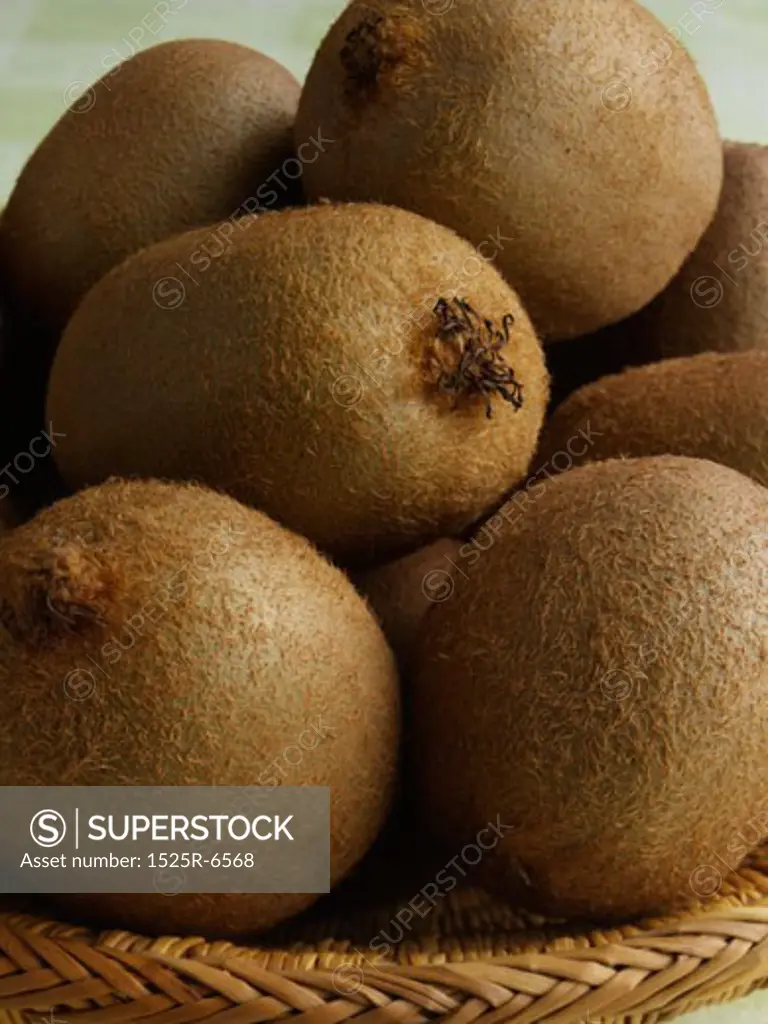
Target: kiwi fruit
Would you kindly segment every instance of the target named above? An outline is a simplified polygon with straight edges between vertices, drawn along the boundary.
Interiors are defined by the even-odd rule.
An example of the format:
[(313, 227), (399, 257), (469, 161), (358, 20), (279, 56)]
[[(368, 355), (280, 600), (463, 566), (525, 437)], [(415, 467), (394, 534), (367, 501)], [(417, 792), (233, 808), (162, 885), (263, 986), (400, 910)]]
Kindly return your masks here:
[(246, 203), (265, 206), (262, 195), (285, 195), (265, 182), (293, 152), (292, 133), (300, 87), (290, 72), (267, 56), (244, 46), (217, 40), (189, 39), (164, 43), (136, 54), (99, 80), (65, 112), (28, 161), (7, 204), (0, 231), (0, 265), (7, 276), (13, 299), (26, 310), (38, 310), (51, 347), (85, 292), (112, 267), (141, 248), (180, 232), (237, 215)]
[(455, 229), (495, 262), (520, 295), (539, 333), (549, 340), (587, 334), (636, 312), (654, 298), (678, 271), (714, 215), (722, 180), (722, 147), (712, 105), (694, 63), (682, 46), (667, 43), (668, 33), (660, 21), (634, 0), (592, 0), (575, 6), (568, 0), (485, 0), (445, 5), (437, 17), (431, 5), (410, 0), (351, 0), (321, 44), (303, 89), (296, 124), (296, 139), (321, 126), (334, 141), (305, 172), (305, 188), (311, 198), (380, 201), (410, 209)]
[(479, 883), (520, 904), (548, 915), (612, 920), (657, 913), (693, 899), (691, 874), (718, 855), (736, 868), (760, 834), (745, 827), (765, 804), (764, 768), (768, 749), (768, 672), (764, 637), (768, 612), (768, 491), (734, 470), (704, 460), (665, 456), (633, 460), (614, 460), (575, 469), (544, 484), (524, 512), (509, 506), (507, 526), (458, 588), (454, 599), (436, 607), (426, 620), (412, 685), (413, 772), (428, 823), (457, 850), (491, 824), (503, 824), (477, 868)]
[[(372, 614), (346, 578), (303, 539), (229, 498), (194, 485), (114, 480), (59, 502), (0, 540), (0, 785), (275, 785), (329, 785), (331, 794), (331, 883), (350, 872), (373, 842), (384, 821), (394, 789), (399, 729), (398, 680), (392, 654)], [(170, 899), (160, 894), (60, 896), (74, 914), (141, 931), (228, 935), (264, 929), (309, 905), (316, 897), (306, 894), (200, 895), (181, 893)], [(303, 757), (282, 756), (308, 736)]]
[(357, 589), (367, 600), (376, 615), (391, 646), (403, 670), (409, 666), (414, 649), (419, 637), (424, 617), (433, 605), (450, 599), (456, 585), (456, 574), (462, 572), (458, 564), (461, 541), (444, 538), (412, 554), (358, 574), (354, 580)]
[[(47, 413), (66, 435), (55, 454), (66, 483), (74, 488), (97, 483), (111, 475), (193, 479), (226, 492), (301, 533), (345, 565), (362, 567), (395, 558), (443, 536), (455, 536), (527, 472), (547, 405), (548, 381), (540, 344), (519, 299), (498, 272), (452, 231), (411, 213), (375, 204), (326, 204), (243, 218), (223, 255), (200, 268), (195, 261), (210, 234), (209, 228), (169, 239), (135, 255), (104, 278), (86, 297), (64, 333), (51, 374)], [(194, 282), (183, 277), (185, 268), (194, 268)]]
[(583, 463), (623, 457), (636, 457), (669, 454), (710, 460), (733, 468), (768, 487), (768, 352), (754, 351), (728, 354), (708, 353), (664, 361), (605, 378), (576, 392), (557, 410), (544, 429), (536, 461), (558, 471)]
[[(403, 723), (401, 763), (407, 763), (412, 739), (410, 724), (410, 678), (414, 657), (430, 608), (449, 599), (460, 582), (462, 571), (459, 559), (461, 541), (444, 538), (418, 551), (353, 576), (353, 581), (374, 612), (398, 661), (402, 681)], [(413, 870), (427, 872), (423, 877), (430, 877), (422, 856), (428, 848), (423, 832), (421, 812), (405, 773), (401, 771), (399, 783), (387, 832), (393, 843), (383, 838), (384, 850), (379, 857), (374, 854), (375, 866), (380, 882), (411, 877)], [(405, 868), (402, 855), (411, 847), (409, 868)], [(418, 853), (414, 856), (413, 837), (416, 832), (421, 834), (417, 845)]]
[(724, 184), (717, 214), (696, 249), (664, 292), (638, 316), (637, 330), (656, 345), (663, 357), (693, 355), (706, 351), (733, 352), (768, 348), (768, 146), (727, 141), (724, 148), (725, 170)]

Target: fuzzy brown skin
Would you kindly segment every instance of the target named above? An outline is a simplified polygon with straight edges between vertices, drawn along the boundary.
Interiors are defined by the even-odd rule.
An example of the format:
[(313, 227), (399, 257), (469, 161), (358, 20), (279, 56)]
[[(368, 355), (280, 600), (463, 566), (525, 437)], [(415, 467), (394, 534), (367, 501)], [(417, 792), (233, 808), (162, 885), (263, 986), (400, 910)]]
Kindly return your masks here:
[[(498, 249), (495, 262), (520, 294), (540, 333), (549, 339), (585, 334), (636, 312), (662, 290), (687, 258), (714, 214), (722, 179), (722, 150), (715, 117), (704, 85), (685, 49), (669, 44), (667, 29), (634, 0), (596, 0), (578, 5), (566, 0), (481, 0), (446, 5), (441, 15), (415, 0), (352, 0), (324, 39), (305, 83), (296, 124), (297, 139), (319, 124), (336, 141), (305, 172), (309, 196), (388, 202), (415, 211), (453, 228), (475, 244)], [(504, 237), (502, 249), (489, 242), (499, 230)]]
[[(303, 540), (229, 498), (189, 485), (115, 481), (64, 500), (0, 541), (0, 785), (270, 785), (330, 785), (332, 882), (344, 877), (370, 847), (384, 820), (394, 788), (398, 740), (398, 684), (393, 657), (372, 615), (346, 578)], [(313, 903), (314, 895), (198, 895), (61, 896), (71, 911), (144, 932), (240, 934), (265, 928)], [(316, 745), (306, 740), (304, 757), (292, 768), (281, 754), (318, 720), (323, 721)], [(96, 692), (81, 697), (90, 678)]]
[(662, 355), (668, 357), (691, 355), (706, 351), (727, 352), (768, 349), (768, 146), (729, 142), (725, 146), (725, 178), (717, 214), (695, 251), (662, 295), (638, 317), (637, 329), (658, 346)]
[[(543, 430), (536, 462), (560, 471), (579, 464), (621, 457), (638, 457), (668, 454), (709, 460), (734, 468), (768, 487), (768, 351), (729, 354), (706, 353), (691, 357), (669, 360), (604, 378), (576, 392), (555, 413)], [(573, 458), (552, 458), (558, 452), (569, 452)], [(580, 442), (568, 446), (573, 437)]]
[[(412, 693), (415, 768), (428, 821), (457, 851), (498, 815), (512, 830), (479, 865), (485, 882), (505, 896), (552, 915), (619, 919), (655, 913), (692, 899), (691, 873), (720, 855), (735, 867), (766, 828), (747, 828), (765, 808), (768, 761), (768, 660), (766, 656), (768, 545), (768, 491), (732, 470), (701, 460), (662, 457), (609, 462), (577, 469), (542, 486), (527, 511), (516, 516), (450, 601), (430, 613)], [(748, 838), (736, 853), (738, 829)]]
[(237, 44), (212, 40), (181, 40), (163, 44), (141, 52), (94, 85), (80, 105), (92, 103), (92, 109), (71, 109), (63, 115), (28, 162), (7, 205), (0, 232), (0, 262), (7, 271), (16, 302), (41, 313), (52, 334), (59, 334), (81, 297), (109, 269), (143, 247), (180, 232), (230, 217), (292, 153), (292, 131), (300, 89), (292, 74), (269, 57)]
[[(226, 253), (201, 272), (192, 261), (210, 236), (208, 229), (172, 239), (136, 255), (103, 279), (84, 301), (64, 335), (52, 373), (47, 410), (67, 435), (56, 450), (59, 466), (70, 484), (96, 483), (112, 473), (200, 480), (260, 508), (347, 563), (375, 563), (461, 531), (527, 472), (547, 404), (548, 382), (540, 344), (516, 295), (492, 266), (476, 258), (471, 247), (449, 230), (403, 210), (364, 204), (326, 205), (245, 218)], [(522, 407), (499, 394), (456, 393), (457, 355), (465, 341), (434, 308), (454, 289), (500, 332), (506, 317), (513, 316), (508, 343), (497, 352), (490, 374), (512, 373), (522, 388)], [(154, 284), (170, 276), (182, 282), (178, 264), (193, 267), (196, 283), (185, 279), (186, 297), (177, 309), (162, 309), (152, 300)]]
[(442, 539), (429, 546), (403, 558), (372, 569), (357, 576), (354, 581), (358, 590), (367, 600), (377, 617), (387, 638), (403, 670), (408, 668), (422, 628), (424, 619), (432, 606), (449, 599), (454, 590), (461, 542), (453, 539)]

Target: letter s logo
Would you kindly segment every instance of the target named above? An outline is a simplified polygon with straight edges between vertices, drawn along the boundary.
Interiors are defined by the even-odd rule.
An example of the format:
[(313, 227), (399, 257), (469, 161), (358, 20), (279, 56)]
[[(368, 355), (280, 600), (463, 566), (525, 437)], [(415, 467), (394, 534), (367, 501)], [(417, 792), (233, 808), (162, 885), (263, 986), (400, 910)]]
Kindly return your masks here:
[(59, 812), (50, 809), (38, 812), (33, 818), (30, 824), (30, 833), (32, 838), (37, 845), (46, 848), (54, 847), (60, 844), (65, 837), (67, 829), (66, 823), (63, 817)]

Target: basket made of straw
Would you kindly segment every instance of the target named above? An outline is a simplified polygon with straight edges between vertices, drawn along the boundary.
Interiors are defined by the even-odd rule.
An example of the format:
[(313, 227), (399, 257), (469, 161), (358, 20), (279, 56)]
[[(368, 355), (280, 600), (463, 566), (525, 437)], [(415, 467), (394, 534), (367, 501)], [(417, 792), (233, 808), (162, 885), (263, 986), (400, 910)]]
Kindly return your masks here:
[[(141, 938), (121, 931), (95, 932), (15, 912), (0, 913), (0, 1020), (5, 1024), (129, 1024), (260, 1024), (277, 1021), (306, 1024), (420, 1024), (431, 1020), (448, 1024), (585, 1024), (665, 1021), (705, 1005), (735, 999), (768, 984), (768, 848), (725, 880), (712, 876), (720, 888), (717, 896), (677, 917), (603, 930), (560, 925), (517, 913), (473, 889), (456, 890), (435, 905), (433, 912), (403, 928), (410, 890), (381, 904), (369, 890), (367, 906), (351, 901), (337, 917), (310, 914), (264, 944), (250, 948), (196, 938)], [(375, 936), (400, 939), (390, 957), (375, 955)]]

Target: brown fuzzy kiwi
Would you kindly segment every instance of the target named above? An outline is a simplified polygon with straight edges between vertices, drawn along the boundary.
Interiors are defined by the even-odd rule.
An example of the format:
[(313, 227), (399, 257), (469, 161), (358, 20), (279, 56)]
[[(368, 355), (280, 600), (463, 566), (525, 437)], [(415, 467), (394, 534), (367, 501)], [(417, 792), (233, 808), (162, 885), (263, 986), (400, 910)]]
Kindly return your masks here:
[(335, 141), (306, 169), (305, 186), (310, 196), (394, 203), (452, 227), (492, 258), (519, 293), (540, 333), (550, 339), (586, 334), (636, 312), (664, 288), (696, 244), (714, 214), (722, 179), (722, 147), (711, 103), (693, 61), (656, 18), (634, 0), (597, 0), (576, 4), (568, 0), (483, 0), (443, 5), (438, 17), (430, 4), (404, 0), (352, 0), (323, 41), (305, 83), (296, 123), (297, 140), (319, 125)]
[(0, 231), (0, 264), (8, 275), (14, 300), (26, 310), (38, 310), (54, 341), (85, 292), (112, 267), (141, 248), (172, 235), (235, 215), (245, 203), (270, 205), (262, 196), (283, 194), (264, 183), (292, 153), (292, 130), (300, 89), (293, 75), (272, 59), (249, 48), (225, 41), (189, 39), (165, 43), (138, 53), (94, 84), (59, 120), (26, 165), (9, 200)]
[(716, 216), (696, 249), (663, 294), (638, 316), (636, 329), (666, 357), (693, 355), (705, 351), (733, 352), (768, 348), (768, 147), (734, 142), (725, 143), (725, 176), (721, 199)]
[(407, 669), (420, 634), (424, 618), (431, 607), (449, 599), (454, 591), (456, 574), (462, 570), (457, 566), (461, 541), (445, 538), (402, 558), (359, 574), (354, 579), (357, 589), (365, 597), (375, 613), (390, 644), (402, 668)]
[[(393, 657), (370, 611), (348, 580), (301, 538), (225, 496), (190, 485), (112, 481), (58, 503), (0, 541), (0, 785), (318, 785), (331, 787), (331, 881), (344, 877), (368, 849), (382, 825), (394, 788), (398, 741), (398, 684)], [(304, 894), (210, 895), (69, 895), (65, 903), (77, 913), (141, 931), (228, 935), (263, 929), (311, 904), (316, 897)], [(306, 753), (298, 761), (282, 752), (301, 743)]]
[(454, 598), (430, 612), (412, 686), (415, 774), (429, 823), (458, 851), (466, 842), (485, 844), (477, 879), (510, 898), (550, 915), (618, 919), (660, 912), (696, 896), (697, 869), (716, 860), (735, 868), (765, 834), (755, 826), (766, 801), (764, 773), (768, 765), (768, 662), (766, 652), (768, 545), (768, 491), (731, 469), (701, 460), (660, 457), (606, 462), (576, 469), (543, 485), (463, 581)]
[(543, 430), (536, 462), (560, 471), (576, 465), (620, 457), (635, 457), (667, 454), (707, 459), (732, 467), (768, 487), (768, 350), (728, 354), (712, 353), (666, 361), (607, 377), (576, 392), (559, 408)]
[[(409, 555), (353, 576), (353, 582), (373, 610), (398, 660), (402, 680), (403, 722), (401, 761), (407, 763), (411, 744), (409, 704), (410, 676), (413, 658), (419, 642), (425, 619), (432, 606), (451, 598), (462, 571), (459, 561), (461, 541), (444, 538)], [(430, 857), (439, 856), (424, 834), (421, 811), (407, 776), (401, 771), (397, 795), (387, 828), (369, 863), (363, 864), (361, 882), (370, 886), (372, 877), (376, 877), (377, 893), (383, 886), (397, 884), (402, 895), (403, 878), (416, 878), (421, 871), (420, 886), (425, 877), (433, 877), (436, 869), (444, 865), (444, 860), (430, 866)]]
[(57, 446), (57, 462), (71, 486), (96, 483), (111, 474), (196, 479), (259, 507), (348, 564), (381, 562), (444, 536), (456, 535), (527, 472), (547, 404), (548, 382), (540, 345), (516, 294), (493, 268), (450, 230), (397, 208), (364, 204), (322, 205), (242, 219), (221, 258), (198, 260), (212, 234), (207, 229), (168, 240), (129, 259), (92, 289), (67, 328), (53, 368), (48, 401), (49, 415), (68, 436)]

